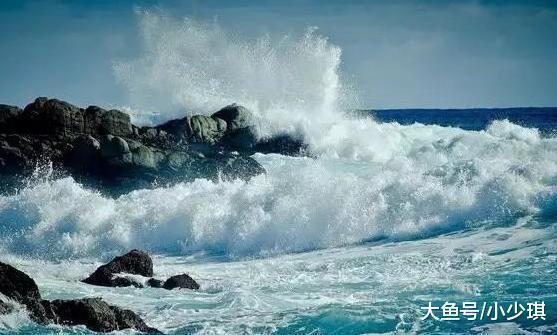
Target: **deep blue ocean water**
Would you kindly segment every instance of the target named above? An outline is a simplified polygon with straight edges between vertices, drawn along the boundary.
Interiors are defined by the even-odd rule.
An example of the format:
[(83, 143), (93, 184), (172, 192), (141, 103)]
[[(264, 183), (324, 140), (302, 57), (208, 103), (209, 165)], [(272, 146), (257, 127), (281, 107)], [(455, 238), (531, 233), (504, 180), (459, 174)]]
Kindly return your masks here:
[(446, 126), (457, 127), (468, 130), (480, 130), (485, 129), (493, 120), (502, 120), (507, 119), (513, 123), (526, 127), (539, 129), (541, 133), (548, 134), (554, 133), (557, 128), (557, 107), (546, 107), (542, 108), (534, 107), (518, 107), (514, 108), (481, 108), (459, 109), (396, 109), (374, 110), (369, 112), (381, 122), (396, 122), (406, 125), (414, 123), (431, 124)]

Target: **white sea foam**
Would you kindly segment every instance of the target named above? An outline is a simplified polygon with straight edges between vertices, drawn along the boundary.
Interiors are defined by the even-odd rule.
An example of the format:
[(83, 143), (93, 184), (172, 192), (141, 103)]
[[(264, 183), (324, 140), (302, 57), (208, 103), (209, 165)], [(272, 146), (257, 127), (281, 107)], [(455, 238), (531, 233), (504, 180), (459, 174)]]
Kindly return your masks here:
[[(505, 121), (496, 122), (485, 131), (478, 132), (424, 125), (403, 126), (362, 121), (367, 124), (364, 130), (355, 129), (350, 135), (357, 139), (359, 135), (370, 138), (364, 147), (340, 141), (336, 150), (316, 158), (290, 158), (279, 155), (255, 155), (269, 172), (248, 182), (240, 181), (213, 182), (201, 179), (168, 187), (135, 191), (115, 199), (104, 197), (95, 191), (87, 190), (70, 178), (41, 180), (22, 189), (16, 195), (0, 196), (0, 219), (4, 225), (0, 238), (5, 249), (11, 253), (57, 258), (72, 256), (98, 255), (104, 250), (123, 250), (131, 248), (141, 248), (157, 252), (186, 253), (201, 251), (231, 256), (260, 255), (324, 248), (381, 238), (396, 239), (413, 239), (471, 227), (514, 224), (519, 217), (535, 215), (555, 200), (557, 168), (557, 141), (552, 138), (540, 138), (537, 131), (523, 128)], [(335, 156), (339, 152), (354, 159), (339, 159)], [(343, 153), (343, 146), (348, 147), (351, 153)]]
[(295, 158), (276, 155), (256, 155), (268, 172), (249, 181), (213, 182), (201, 179), (168, 187), (135, 191), (113, 200), (83, 187), (70, 178), (38, 180), (10, 196), (0, 196), (1, 242), (6, 252), (48, 258), (79, 257), (132, 248), (181, 254), (199, 251), (230, 256), (263, 255), (324, 248), (383, 238), (394, 240), (419, 238), (471, 227), (514, 224), (518, 218), (537, 214), (555, 203), (557, 167), (557, 139), (542, 138), (536, 129), (529, 129), (504, 121), (495, 121), (486, 131), (470, 131), (440, 126), (381, 124), (371, 119), (351, 119), (343, 117), (341, 112), (349, 100), (339, 75), (340, 49), (312, 30), (299, 38), (285, 37), (278, 41), (268, 37), (252, 40), (234, 38), (215, 23), (207, 24), (190, 19), (178, 20), (158, 13), (142, 12), (140, 16), (145, 46), (144, 53), (135, 60), (116, 64), (116, 74), (131, 91), (132, 102), (147, 110), (157, 110), (162, 118), (174, 117), (184, 109), (207, 114), (228, 103), (237, 102), (250, 107), (259, 118), (261, 135), (279, 131), (295, 132), (304, 137), (316, 158)]

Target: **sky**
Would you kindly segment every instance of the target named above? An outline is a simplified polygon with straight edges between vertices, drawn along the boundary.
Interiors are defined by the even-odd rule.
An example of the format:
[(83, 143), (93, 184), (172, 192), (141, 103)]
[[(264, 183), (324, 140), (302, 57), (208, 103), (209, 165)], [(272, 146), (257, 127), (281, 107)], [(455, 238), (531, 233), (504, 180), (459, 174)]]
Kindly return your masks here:
[(301, 0), (295, 1), (226, 1), (180, 1), (122, 0), (118, 1), (2, 0), (0, 7), (0, 103), (24, 106), (38, 96), (57, 97), (81, 105), (125, 105), (128, 99), (126, 90), (114, 79), (113, 62), (138, 56), (141, 42), (138, 36), (137, 7), (162, 9), (176, 17), (186, 16), (201, 20), (215, 20), (226, 29), (238, 34), (255, 37), (262, 33), (279, 34), (297, 34), (312, 26), (342, 49), (342, 73), (359, 92), (361, 108), (443, 108), (531, 106), (557, 106), (557, 1), (350, 1)]

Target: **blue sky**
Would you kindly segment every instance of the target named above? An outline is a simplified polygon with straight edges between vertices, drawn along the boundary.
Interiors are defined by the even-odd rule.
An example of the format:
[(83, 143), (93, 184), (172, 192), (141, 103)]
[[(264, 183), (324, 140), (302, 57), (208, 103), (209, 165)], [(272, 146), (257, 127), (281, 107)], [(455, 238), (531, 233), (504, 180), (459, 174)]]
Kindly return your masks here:
[(285, 1), (70, 1), (21, 1), (3, 0), (0, 6), (0, 103), (24, 105), (38, 95), (58, 97), (80, 104), (126, 104), (126, 91), (114, 80), (112, 61), (133, 58), (139, 52), (140, 44), (135, 8), (160, 8), (178, 17), (188, 16), (204, 20), (217, 20), (225, 28), (238, 34), (255, 37), (262, 33), (281, 34), (294, 34), (302, 32), (309, 26), (317, 26), (320, 32), (343, 49), (342, 71), (359, 90), (363, 108), (418, 107), (452, 107), (557, 106), (557, 1), (319, 1), (315, 0)]

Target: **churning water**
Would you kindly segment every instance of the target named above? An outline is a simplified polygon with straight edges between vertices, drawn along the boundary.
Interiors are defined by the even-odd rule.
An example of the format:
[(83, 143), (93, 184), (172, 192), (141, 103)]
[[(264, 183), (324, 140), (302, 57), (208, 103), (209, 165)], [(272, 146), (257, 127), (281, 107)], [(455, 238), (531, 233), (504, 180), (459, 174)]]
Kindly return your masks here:
[[(557, 137), (504, 120), (492, 120), (487, 127), (476, 131), (448, 126), (378, 122), (372, 118), (349, 118), (343, 115), (356, 101), (339, 73), (342, 51), (312, 29), (300, 37), (273, 38), (269, 36), (247, 41), (230, 35), (219, 26), (144, 12), (141, 16), (144, 51), (137, 59), (115, 64), (116, 77), (129, 89), (132, 108), (158, 111), (157, 115), (136, 113), (136, 119), (155, 122), (183, 115), (184, 110), (208, 114), (233, 101), (250, 107), (257, 116), (260, 137), (286, 132), (306, 139), (313, 158), (255, 154), (268, 173), (248, 181), (213, 181), (203, 180), (132, 192), (113, 199), (77, 184), (72, 178), (54, 178), (44, 174), (13, 194), (0, 196), (0, 257), (33, 276), (46, 299), (101, 296), (111, 303), (137, 311), (149, 324), (171, 334), (343, 334), (397, 333), (446, 334), (462, 333), (521, 334), (557, 332)], [(94, 287), (78, 282), (102, 262), (134, 247), (154, 253), (155, 276), (164, 277), (186, 271), (202, 285), (199, 292), (150, 289)], [(433, 303), (473, 301), (481, 302), (524, 303), (544, 300), (546, 305), (547, 320), (449, 321), (421, 320), (420, 307)], [(0, 319), (0, 332), (8, 334), (90, 334), (84, 327), (37, 326), (22, 313)]]

